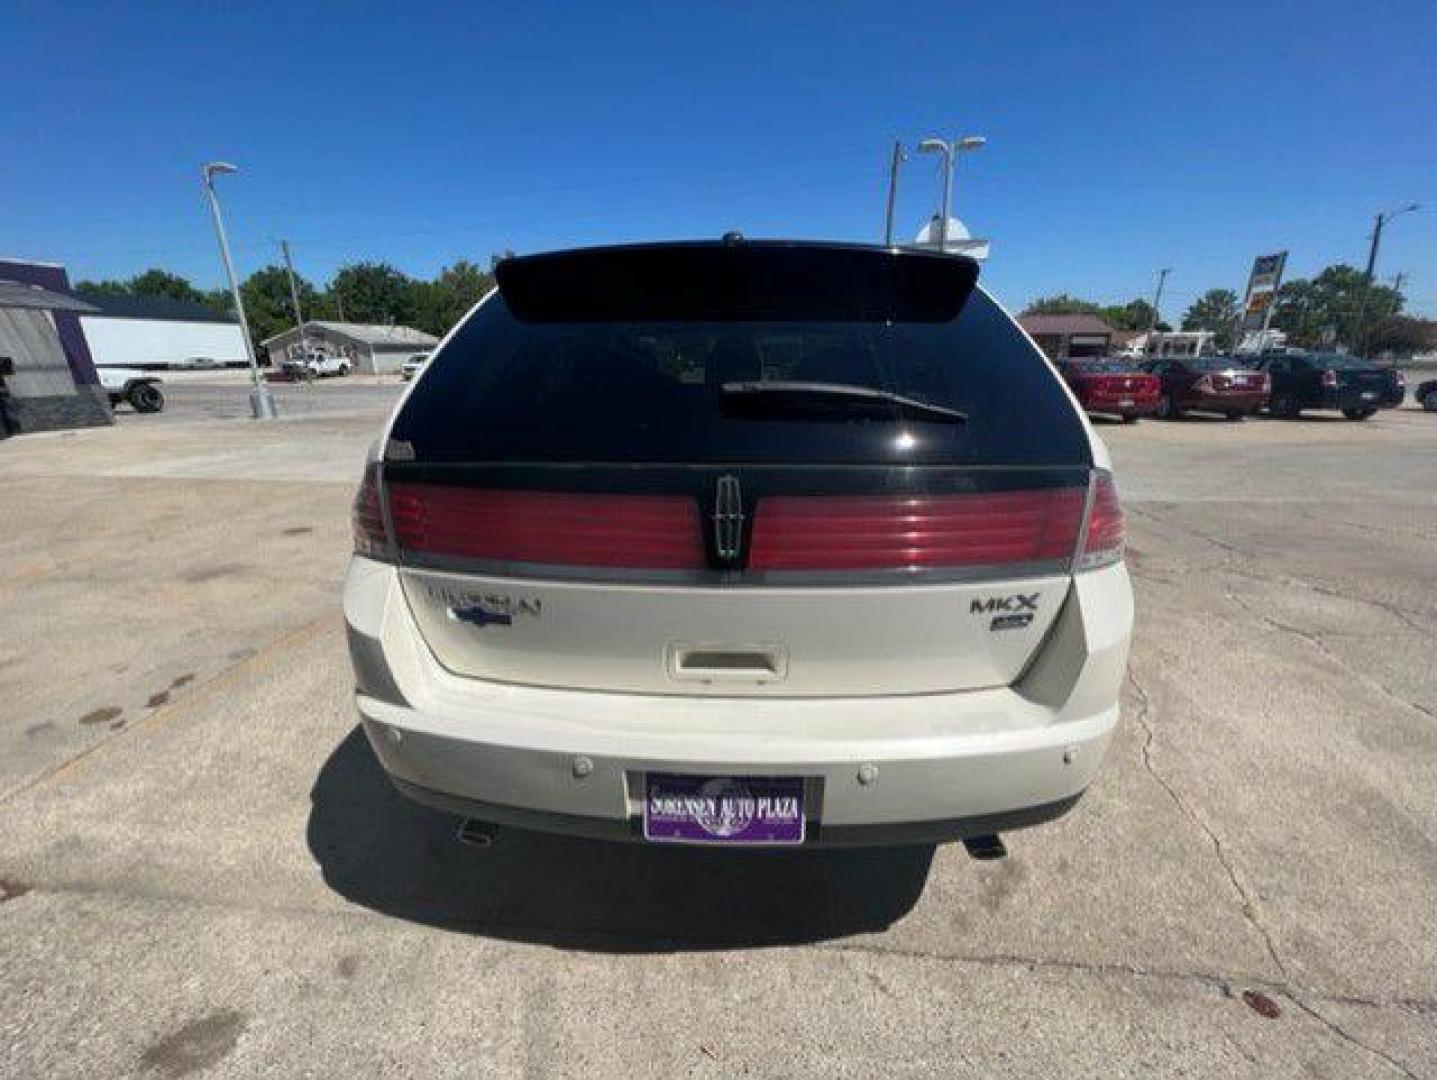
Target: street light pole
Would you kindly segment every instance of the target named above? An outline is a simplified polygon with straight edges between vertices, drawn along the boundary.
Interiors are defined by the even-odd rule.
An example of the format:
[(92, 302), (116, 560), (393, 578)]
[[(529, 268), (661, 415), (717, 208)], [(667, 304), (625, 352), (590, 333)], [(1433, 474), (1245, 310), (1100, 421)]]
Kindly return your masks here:
[(213, 182), (214, 175), (238, 172), (237, 166), (224, 162), (212, 162), (202, 166), (202, 184), (207, 194), (224, 266), (229, 283), (251, 372), (252, 384), (249, 397), (253, 419), (272, 419), (278, 414), (272, 392), (261, 380), (237, 278), (233, 266), (220, 208)]
[(917, 149), (922, 153), (938, 153), (942, 155), (942, 193), (937, 232), (937, 247), (940, 252), (946, 251), (947, 225), (951, 194), (953, 146), (945, 139), (923, 139)]
[(890, 170), (885, 229), (885, 246), (892, 246), (895, 206), (900, 166), (906, 157), (901, 141), (894, 140)]
[(1402, 214), (1414, 211), (1419, 208), (1419, 204), (1410, 203), (1394, 211), (1378, 213), (1375, 217), (1368, 257), (1365, 270), (1354, 341), (1359, 356), (1366, 356), (1366, 321), (1368, 304), (1383, 230), (1386, 223)]
[(940, 139), (924, 139), (918, 147), (920, 152), (937, 152), (943, 155), (943, 171), (942, 194), (938, 235), (938, 251), (945, 251), (948, 237), (948, 225), (951, 209), (952, 180), (958, 154), (964, 151), (977, 150), (986, 144), (986, 138), (982, 136), (966, 136), (951, 142)]

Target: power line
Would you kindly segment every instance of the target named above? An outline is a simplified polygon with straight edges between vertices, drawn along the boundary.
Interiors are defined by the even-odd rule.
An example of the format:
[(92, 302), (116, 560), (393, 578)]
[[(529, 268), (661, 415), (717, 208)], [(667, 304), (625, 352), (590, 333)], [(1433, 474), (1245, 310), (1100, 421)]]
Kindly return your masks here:
[[(516, 213), (509, 215), (440, 224), (412, 229), (333, 234), (317, 241), (317, 246), (306, 243), (313, 251), (322, 251), (340, 244), (453, 233), (457, 231), (481, 228), (498, 228), (532, 222), (532, 213)], [(843, 186), (862, 177), (876, 177), (883, 174), (877, 169), (866, 169), (861, 172), (830, 174), (801, 183), (771, 184), (736, 189), (714, 190), (704, 194), (691, 195), (668, 204), (675, 206), (700, 205), (777, 192), (801, 191)], [(49, 252), (50, 257), (67, 260), (132, 258), (136, 259), (185, 254), (207, 249), (207, 244), (193, 243), (162, 248)], [(611, 206), (592, 214), (580, 216), (566, 215), (565, 221), (582, 221), (607, 220), (615, 212)], [(253, 251), (269, 249), (272, 241), (231, 245), (234, 251)]]

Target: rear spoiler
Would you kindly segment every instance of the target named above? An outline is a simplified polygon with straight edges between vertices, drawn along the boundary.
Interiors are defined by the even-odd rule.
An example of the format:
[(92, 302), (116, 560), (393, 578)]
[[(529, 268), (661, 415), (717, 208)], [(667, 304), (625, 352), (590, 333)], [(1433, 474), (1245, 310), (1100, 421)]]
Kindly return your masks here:
[(956, 318), (977, 283), (978, 263), (969, 257), (908, 249), (786, 241), (750, 241), (728, 238), (720, 242), (691, 242), (593, 248), (507, 258), (494, 268), (499, 290), (513, 316), (522, 322), (691, 321), (815, 321), (944, 323)]

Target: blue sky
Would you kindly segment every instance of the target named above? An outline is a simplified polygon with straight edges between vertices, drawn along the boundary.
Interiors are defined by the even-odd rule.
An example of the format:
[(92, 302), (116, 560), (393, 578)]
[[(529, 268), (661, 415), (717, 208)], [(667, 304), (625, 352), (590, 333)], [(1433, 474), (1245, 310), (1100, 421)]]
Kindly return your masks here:
[[(372, 257), (424, 275), (458, 258), (601, 242), (716, 235), (880, 239), (890, 140), (981, 132), (989, 146), (963, 159), (955, 190), (955, 211), (995, 246), (984, 280), (1009, 305), (1060, 290), (1110, 302), (1150, 293), (1156, 267), (1173, 267), (1163, 311), (1171, 318), (1207, 286), (1241, 287), (1253, 254), (1289, 247), (1291, 276), (1340, 260), (1361, 264), (1374, 212), (1415, 199), (1429, 206), (1388, 229), (1378, 273), (1406, 273), (1410, 308), (1437, 316), (1437, 17), (1430, 2), (1099, 3), (433, 4), (46, 4), (3, 0), (8, 88), (0, 107), (0, 253), (66, 263), (73, 277), (125, 276), (157, 264), (213, 286), (221, 275), (196, 175), (203, 160), (229, 158), (245, 171), (221, 181), (241, 272), (278, 260), (278, 238), (291, 240), (301, 272), (322, 282), (344, 261)], [(935, 161), (924, 156), (904, 169), (898, 232), (910, 236), (937, 200)]]

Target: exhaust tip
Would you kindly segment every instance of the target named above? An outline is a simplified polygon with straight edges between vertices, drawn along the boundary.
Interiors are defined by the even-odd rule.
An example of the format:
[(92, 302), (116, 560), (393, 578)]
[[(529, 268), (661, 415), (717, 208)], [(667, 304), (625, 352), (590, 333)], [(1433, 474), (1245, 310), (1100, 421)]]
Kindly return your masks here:
[(983, 861), (1001, 859), (1007, 856), (1006, 846), (999, 835), (993, 834), (982, 836), (964, 838), (963, 843), (970, 857)]

